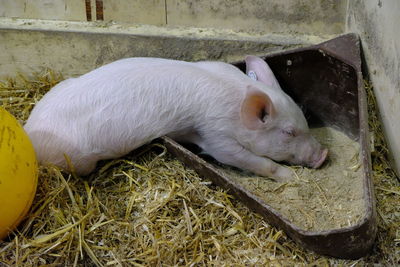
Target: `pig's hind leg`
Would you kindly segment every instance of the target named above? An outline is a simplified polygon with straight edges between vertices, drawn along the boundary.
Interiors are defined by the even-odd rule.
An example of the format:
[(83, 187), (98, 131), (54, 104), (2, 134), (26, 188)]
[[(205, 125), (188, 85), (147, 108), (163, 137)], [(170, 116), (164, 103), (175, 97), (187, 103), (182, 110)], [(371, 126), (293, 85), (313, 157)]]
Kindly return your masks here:
[(229, 165), (243, 169), (248, 170), (258, 175), (269, 177), (274, 179), (279, 182), (284, 182), (292, 179), (293, 175), (292, 171), (288, 168), (276, 163), (270, 159), (258, 156), (249, 151), (242, 146), (234, 140), (232, 140), (229, 142), (224, 141), (222, 145), (214, 142), (207, 142), (200, 144), (206, 152), (220, 162)]
[(46, 165), (48, 164), (55, 165), (69, 171), (75, 171), (77, 175), (85, 176), (94, 170), (99, 159), (97, 155), (87, 153), (75, 145), (71, 143), (66, 139), (50, 132), (44, 131), (33, 131), (26, 129), (34, 147), (38, 161), (42, 164)]

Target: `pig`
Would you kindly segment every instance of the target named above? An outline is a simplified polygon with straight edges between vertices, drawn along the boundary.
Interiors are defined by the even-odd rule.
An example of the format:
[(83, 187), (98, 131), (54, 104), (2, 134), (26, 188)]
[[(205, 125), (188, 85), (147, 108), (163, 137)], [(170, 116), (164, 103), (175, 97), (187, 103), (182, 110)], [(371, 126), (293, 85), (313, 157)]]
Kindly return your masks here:
[(39, 162), (43, 164), (53, 164), (82, 176), (88, 175), (94, 170), (98, 161), (121, 157), (156, 138), (166, 135), (179, 142), (187, 142), (196, 144), (206, 153), (222, 163), (250, 171), (258, 175), (269, 177), (281, 182), (290, 180), (293, 176), (291, 169), (278, 163), (283, 161), (292, 164), (308, 166), (314, 168), (319, 168), (327, 156), (328, 150), (323, 148), (310, 134), (307, 122), (301, 110), (291, 98), (282, 90), (272, 71), (264, 60), (255, 56), (245, 57), (247, 75), (231, 64), (220, 62), (189, 62), (157, 58), (128, 58), (119, 60), (103, 66), (79, 77), (66, 80), (53, 87), (34, 107), (24, 127), (32, 142)]

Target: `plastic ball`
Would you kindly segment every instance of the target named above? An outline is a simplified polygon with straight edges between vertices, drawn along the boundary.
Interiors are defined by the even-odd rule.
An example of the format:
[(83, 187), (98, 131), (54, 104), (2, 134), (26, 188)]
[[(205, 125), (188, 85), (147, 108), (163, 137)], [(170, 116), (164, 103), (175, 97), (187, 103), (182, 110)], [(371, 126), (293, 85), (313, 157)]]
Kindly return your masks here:
[(0, 106), (0, 240), (6, 237), (12, 231), (13, 231), (25, 216), (29, 210), (36, 192), (38, 177), (38, 167), (34, 149), (27, 134), (15, 118), (3, 108)]

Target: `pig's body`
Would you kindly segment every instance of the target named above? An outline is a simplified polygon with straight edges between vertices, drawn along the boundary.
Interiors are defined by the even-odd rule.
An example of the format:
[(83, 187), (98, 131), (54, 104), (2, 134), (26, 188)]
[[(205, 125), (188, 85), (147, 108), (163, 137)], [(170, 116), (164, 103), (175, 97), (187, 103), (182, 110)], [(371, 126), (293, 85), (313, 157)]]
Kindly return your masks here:
[[(238, 69), (225, 63), (207, 62), (194, 63), (152, 58), (130, 58), (117, 61), (104, 66), (75, 79), (69, 79), (55, 86), (34, 108), (24, 128), (31, 138), (40, 162), (44, 163), (49, 162), (67, 169), (65, 154), (69, 157), (77, 173), (83, 175), (90, 173), (95, 167), (98, 160), (117, 158), (158, 137), (168, 135), (176, 140), (195, 143), (219, 161), (263, 175), (286, 179), (291, 176), (290, 171), (266, 158), (266, 154), (260, 155), (254, 143), (260, 131), (267, 130), (245, 126), (243, 115), (243, 101), (250, 92), (257, 91), (266, 93), (274, 104), (274, 114), (279, 114), (280, 122), (276, 122), (274, 127), (284, 127), (285, 123), (294, 123), (299, 130), (307, 134), (308, 128), (303, 115), (293, 101), (279, 89), (272, 89), (257, 81), (253, 81)], [(317, 162), (323, 155), (317, 150), (313, 162)], [(271, 143), (276, 142), (270, 137)], [(285, 107), (280, 109), (277, 105)]]

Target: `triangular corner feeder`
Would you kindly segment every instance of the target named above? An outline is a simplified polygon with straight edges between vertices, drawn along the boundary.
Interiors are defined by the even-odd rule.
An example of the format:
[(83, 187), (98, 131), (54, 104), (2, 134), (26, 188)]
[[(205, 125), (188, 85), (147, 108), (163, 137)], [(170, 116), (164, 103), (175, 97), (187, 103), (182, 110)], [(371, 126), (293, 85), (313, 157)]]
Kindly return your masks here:
[[(317, 253), (336, 257), (354, 259), (366, 255), (370, 250), (373, 244), (377, 230), (375, 204), (371, 174), (371, 165), (368, 132), (368, 121), (366, 97), (361, 69), (360, 48), (359, 37), (354, 34), (347, 34), (314, 46), (271, 54), (262, 57), (267, 61), (283, 88), (291, 88), (286, 92), (307, 109), (314, 118), (340, 130), (359, 142), (360, 148), (365, 202), (367, 206), (365, 216), (357, 224), (347, 227), (323, 231), (307, 231), (299, 228), (273, 209), (262, 203), (250, 192), (216, 170), (214, 166), (182, 146), (167, 137), (162, 138), (165, 144), (171, 153), (198, 172), (203, 177), (211, 180), (216, 184), (229, 190), (231, 194), (241, 201), (252, 210), (262, 215), (264, 219), (272, 225), (283, 230), (295, 241), (302, 246)], [(244, 62), (231, 63), (244, 71), (246, 66)]]

